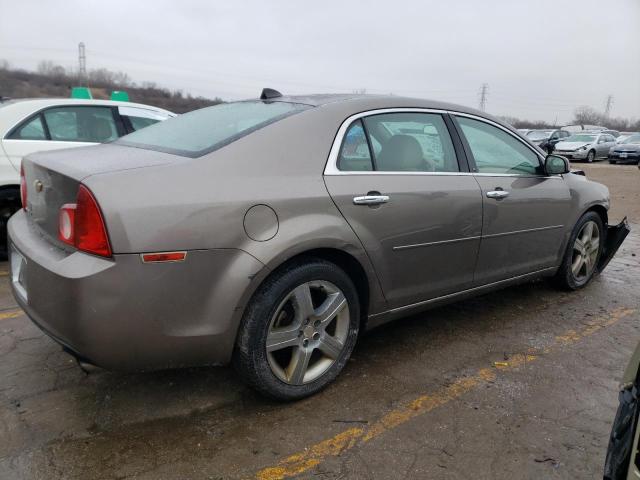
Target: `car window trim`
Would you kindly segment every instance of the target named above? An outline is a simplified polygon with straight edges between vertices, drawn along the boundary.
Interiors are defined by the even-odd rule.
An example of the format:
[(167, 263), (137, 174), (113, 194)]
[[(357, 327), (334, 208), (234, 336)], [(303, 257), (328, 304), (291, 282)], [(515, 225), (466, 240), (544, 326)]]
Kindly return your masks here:
[[(470, 172), (460, 171), (465, 167), (466, 157), (462, 164), (455, 141), (455, 136), (452, 132), (446, 118), (448, 114), (454, 113), (448, 110), (408, 107), (394, 107), (390, 108), (375, 109), (361, 112), (352, 115), (348, 117), (343, 121), (338, 129), (330, 150), (323, 174), (328, 176), (341, 175), (424, 175), (457, 176), (464, 174), (469, 174)], [(349, 127), (354, 122), (365, 117), (392, 113), (416, 113), (437, 114), (441, 115), (453, 144), (460, 172), (430, 172), (408, 171), (342, 171), (337, 168), (337, 162), (344, 138)]]
[[(462, 176), (469, 175), (486, 176), (549, 178), (561, 179), (561, 175), (529, 174), (481, 173), (474, 171), (475, 165), (463, 135), (461, 135), (458, 124), (453, 117), (460, 116), (471, 118), (484, 122), (503, 130), (528, 148), (536, 155), (542, 168), (545, 157), (532, 146), (505, 127), (481, 116), (452, 110), (410, 107), (390, 107), (363, 111), (349, 116), (343, 121), (338, 129), (330, 150), (323, 173), (326, 176), (351, 175), (421, 175), (444, 176)], [(451, 118), (451, 122), (456, 132), (449, 131), (451, 137), (456, 149), (455, 138), (458, 137), (465, 155), (460, 157), (456, 151), (459, 164), (462, 157), (467, 164), (469, 171), (449, 172), (384, 171), (342, 171), (337, 168), (337, 162), (343, 139), (349, 126), (356, 120), (367, 116), (388, 113), (430, 113), (441, 114), (446, 121), (447, 114)], [(462, 171), (464, 165), (459, 165)]]

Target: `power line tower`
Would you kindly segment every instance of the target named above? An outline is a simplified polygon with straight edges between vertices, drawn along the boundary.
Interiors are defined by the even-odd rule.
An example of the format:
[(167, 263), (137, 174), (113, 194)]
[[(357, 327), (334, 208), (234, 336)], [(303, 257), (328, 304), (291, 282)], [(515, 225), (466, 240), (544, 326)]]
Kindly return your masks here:
[(85, 46), (84, 42), (80, 42), (78, 46), (78, 55), (79, 75), (79, 79), (81, 83), (86, 82), (86, 59)]
[(481, 111), (485, 111), (486, 107), (486, 103), (488, 95), (488, 84), (486, 83), (482, 83), (479, 95), (480, 96), (479, 107)]
[(613, 95), (609, 94), (607, 97), (605, 107), (605, 113), (604, 111), (605, 117), (609, 117), (610, 115), (611, 109), (613, 105)]

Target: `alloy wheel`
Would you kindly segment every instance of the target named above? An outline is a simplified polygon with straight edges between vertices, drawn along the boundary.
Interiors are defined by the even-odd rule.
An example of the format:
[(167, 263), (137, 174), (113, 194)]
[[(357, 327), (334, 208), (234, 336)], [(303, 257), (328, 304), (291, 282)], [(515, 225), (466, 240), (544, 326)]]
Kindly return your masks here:
[(328, 281), (311, 281), (300, 285), (287, 294), (275, 311), (270, 321), (266, 341), (267, 360), (272, 371), (282, 382), (293, 385), (301, 385), (314, 381), (325, 373), (339, 358), (344, 349), (349, 331), (350, 315), (346, 297), (340, 289)]
[(574, 277), (579, 283), (589, 278), (595, 269), (600, 246), (600, 231), (598, 225), (593, 221), (588, 221), (581, 228), (574, 242), (571, 270)]

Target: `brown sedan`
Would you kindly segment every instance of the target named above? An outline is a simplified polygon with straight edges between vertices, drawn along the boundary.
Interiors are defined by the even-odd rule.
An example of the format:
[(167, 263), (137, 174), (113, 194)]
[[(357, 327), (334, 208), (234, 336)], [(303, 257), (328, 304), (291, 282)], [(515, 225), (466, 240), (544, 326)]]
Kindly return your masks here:
[(111, 369), (140, 370), (233, 362), (242, 377), (263, 393), (287, 400), (313, 394), (331, 382), (344, 367), (361, 332), (390, 320), (437, 305), (537, 277), (550, 275), (562, 288), (579, 289), (606, 265), (628, 231), (626, 225), (607, 226), (608, 189), (570, 171), (563, 157), (548, 156), (507, 125), (480, 112), (451, 104), (390, 96), (327, 95), (287, 98), (267, 88), (260, 99), (219, 105), (189, 113), (129, 135), (107, 145), (31, 155), (23, 161), (22, 184), (23, 209), (9, 221), (12, 285), (17, 300), (34, 322), (82, 362)]

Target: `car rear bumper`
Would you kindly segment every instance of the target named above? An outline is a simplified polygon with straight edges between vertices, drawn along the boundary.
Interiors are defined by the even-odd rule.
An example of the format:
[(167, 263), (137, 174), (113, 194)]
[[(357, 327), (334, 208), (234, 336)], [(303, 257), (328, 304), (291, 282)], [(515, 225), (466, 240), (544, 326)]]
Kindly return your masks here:
[(11, 254), (10, 271), (11, 284), (16, 300), (36, 325), (82, 360), (104, 368), (118, 370), (145, 370), (194, 365), (225, 364), (230, 359), (243, 307), (265, 269), (264, 265), (249, 254), (237, 249), (218, 249), (189, 251), (184, 262), (145, 264), (137, 254), (114, 255), (110, 260), (79, 252), (69, 253), (52, 246), (28, 220), (23, 210), (11, 217), (8, 230)]

